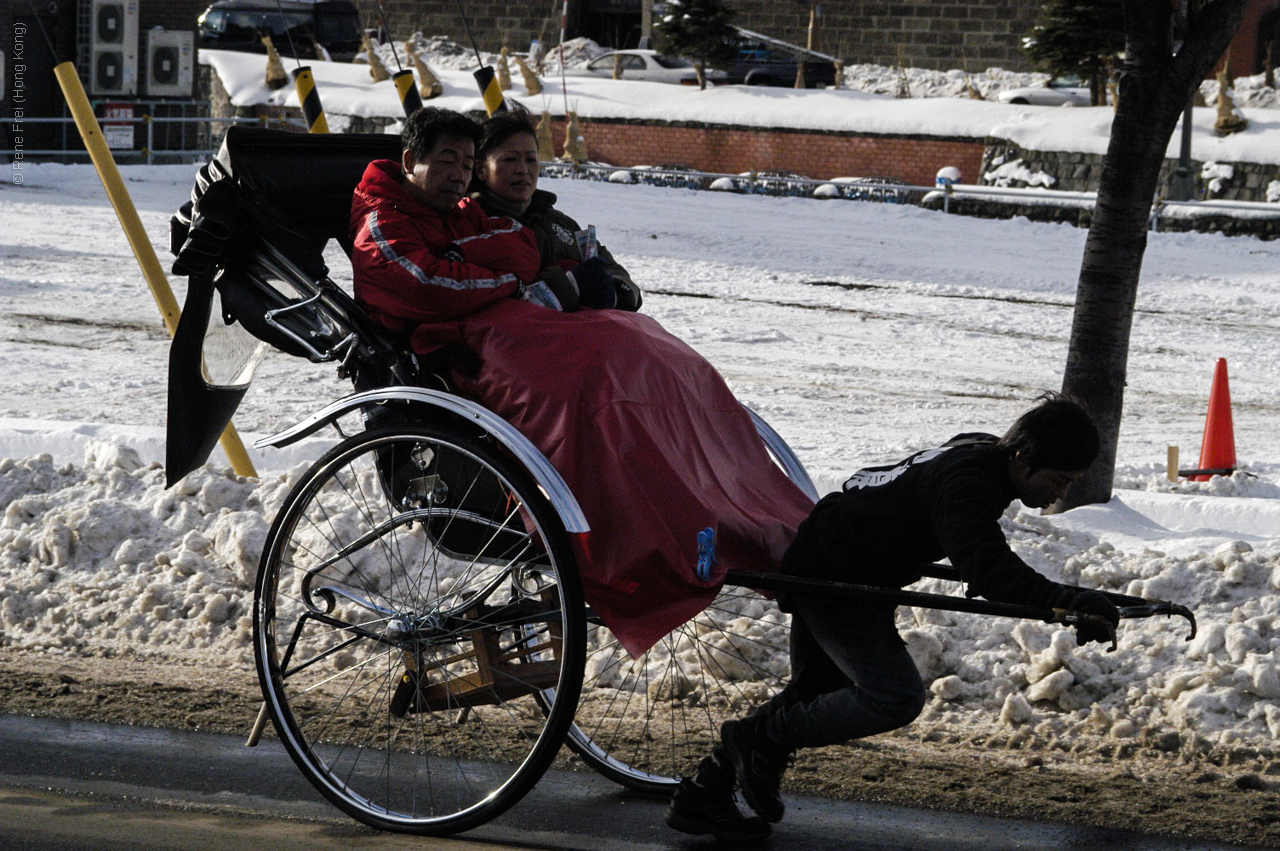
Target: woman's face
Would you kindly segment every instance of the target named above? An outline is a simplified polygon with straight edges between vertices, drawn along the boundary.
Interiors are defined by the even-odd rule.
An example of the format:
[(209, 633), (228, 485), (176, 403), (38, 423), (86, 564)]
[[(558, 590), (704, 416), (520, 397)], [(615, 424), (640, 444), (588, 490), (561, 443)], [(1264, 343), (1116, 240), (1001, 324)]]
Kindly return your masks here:
[(537, 187), (539, 166), (537, 140), (533, 133), (516, 133), (489, 150), (477, 166), (478, 177), (494, 195), (523, 209), (527, 207)]

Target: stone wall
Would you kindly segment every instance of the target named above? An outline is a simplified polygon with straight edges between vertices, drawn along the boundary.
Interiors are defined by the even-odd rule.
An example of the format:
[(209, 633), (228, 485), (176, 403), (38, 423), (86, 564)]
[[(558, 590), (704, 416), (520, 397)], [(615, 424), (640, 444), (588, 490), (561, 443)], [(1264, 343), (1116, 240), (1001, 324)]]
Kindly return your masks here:
[[(865, 2), (824, 2), (818, 49), (852, 64), (861, 63), (979, 72), (996, 65), (1010, 70), (1033, 70), (1019, 44), (1037, 20), (1039, 2), (1031, 0), (872, 0)], [(466, 11), (481, 50), (497, 52), (505, 35), (513, 49), (524, 50), (535, 36), (550, 44), (558, 42), (561, 4), (544, 0), (467, 0)], [(466, 31), (455, 0), (382, 0), (397, 39), (412, 31), (447, 35), (459, 42), (466, 42)], [(737, 25), (796, 44), (806, 45), (809, 21), (807, 4), (777, 0), (734, 0)], [(593, 0), (569, 0), (569, 37), (580, 33), (578, 21)], [(377, 25), (377, 7), (374, 0), (356, 0), (367, 26)], [(641, 2), (633, 0), (634, 12), (638, 21)], [(611, 9), (624, 5), (613, 1)]]
[[(1056, 190), (1090, 192), (1097, 190), (1104, 159), (1103, 155), (1066, 152), (1029, 151), (1005, 140), (989, 139), (986, 145), (981, 168), (982, 184), (1020, 187), (1035, 186)], [(1249, 163), (1217, 163), (1217, 167), (1230, 166), (1231, 177), (1214, 180), (1213, 174), (1221, 169), (1205, 169), (1205, 162), (1192, 158), (1191, 167), (1196, 183), (1195, 200), (1225, 200), (1259, 202), (1267, 202), (1267, 188), (1274, 181), (1280, 181), (1280, 165)], [(1177, 160), (1166, 160), (1161, 169), (1159, 194), (1166, 195)]]
[[(1035, 23), (1040, 3), (1027, 0), (871, 0), (867, 2), (823, 2), (823, 26), (819, 34), (821, 50), (849, 62), (948, 70), (956, 68), (977, 73), (995, 65), (1011, 70), (1033, 70), (1020, 45)], [(740, 26), (798, 44), (806, 44), (809, 19), (807, 5), (777, 0), (736, 0)]]

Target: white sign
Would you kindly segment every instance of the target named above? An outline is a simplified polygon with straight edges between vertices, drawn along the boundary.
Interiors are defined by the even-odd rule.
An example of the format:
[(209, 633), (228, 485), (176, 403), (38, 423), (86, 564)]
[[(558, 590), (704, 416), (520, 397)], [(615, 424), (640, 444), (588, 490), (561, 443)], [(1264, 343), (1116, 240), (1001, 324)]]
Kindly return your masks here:
[[(104, 138), (109, 148), (130, 150), (134, 149), (134, 127), (132, 121), (135, 114), (133, 104), (129, 103), (108, 103), (104, 105), (102, 125)], [(118, 123), (124, 119), (129, 123)]]
[(113, 124), (104, 126), (103, 132), (108, 148), (130, 150), (134, 148), (134, 129), (132, 125)]

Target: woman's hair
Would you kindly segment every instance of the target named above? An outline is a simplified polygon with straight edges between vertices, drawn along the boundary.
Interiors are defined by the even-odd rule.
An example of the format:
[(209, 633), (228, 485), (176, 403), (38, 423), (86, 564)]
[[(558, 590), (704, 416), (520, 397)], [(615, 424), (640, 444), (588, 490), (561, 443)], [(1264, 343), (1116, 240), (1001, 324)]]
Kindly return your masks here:
[(426, 106), (418, 109), (406, 119), (402, 133), (402, 150), (411, 150), (417, 159), (422, 159), (434, 148), (441, 137), (449, 136), (467, 138), (478, 144), (481, 134), (481, 129), (478, 122), (466, 115), (454, 111), (431, 106)]
[(482, 123), (480, 137), (477, 143), (476, 158), (477, 162), (482, 161), (491, 150), (513, 136), (522, 133), (530, 133), (536, 137), (536, 128), (531, 115), (525, 107), (509, 103), (509, 108), (489, 118)]
[(1083, 407), (1077, 401), (1060, 393), (1046, 392), (1038, 398), (1039, 404), (1021, 415), (999, 442), (1012, 456), (1020, 455), (1031, 471), (1047, 468), (1069, 471), (1082, 471), (1092, 464), (1099, 450), (1100, 440), (1097, 428)]

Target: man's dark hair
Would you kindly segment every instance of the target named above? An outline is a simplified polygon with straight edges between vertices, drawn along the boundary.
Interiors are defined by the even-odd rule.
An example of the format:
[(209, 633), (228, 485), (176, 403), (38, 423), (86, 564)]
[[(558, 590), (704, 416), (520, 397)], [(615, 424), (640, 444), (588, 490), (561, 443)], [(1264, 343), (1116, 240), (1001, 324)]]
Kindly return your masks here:
[(1083, 407), (1074, 399), (1058, 393), (1047, 392), (1038, 398), (1039, 404), (1021, 415), (999, 442), (1012, 456), (1020, 455), (1032, 472), (1045, 468), (1073, 471), (1084, 470), (1092, 464), (1099, 450), (1100, 440), (1096, 426)]
[(423, 159), (436, 145), (439, 139), (447, 136), (468, 138), (475, 142), (479, 142), (481, 130), (479, 123), (468, 116), (454, 111), (431, 106), (426, 106), (418, 109), (406, 119), (402, 133), (402, 149), (412, 151), (416, 159)]
[(529, 111), (523, 106), (508, 101), (508, 109), (489, 118), (481, 123), (481, 135), (477, 144), (476, 157), (477, 161), (482, 160), (490, 150), (518, 133), (531, 133), (536, 137), (536, 127)]

